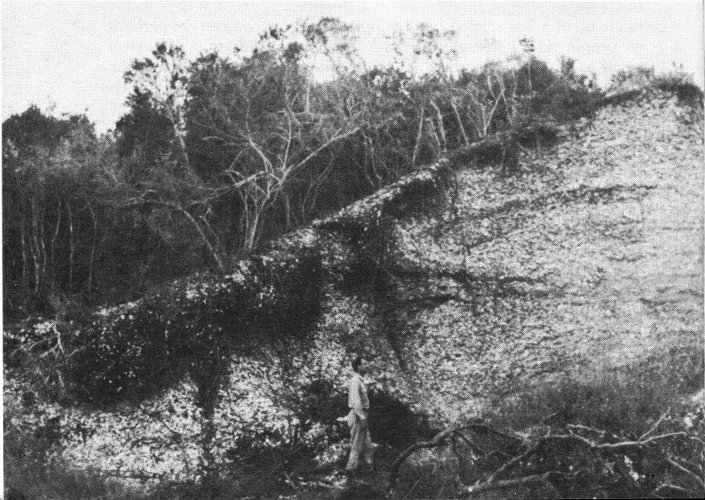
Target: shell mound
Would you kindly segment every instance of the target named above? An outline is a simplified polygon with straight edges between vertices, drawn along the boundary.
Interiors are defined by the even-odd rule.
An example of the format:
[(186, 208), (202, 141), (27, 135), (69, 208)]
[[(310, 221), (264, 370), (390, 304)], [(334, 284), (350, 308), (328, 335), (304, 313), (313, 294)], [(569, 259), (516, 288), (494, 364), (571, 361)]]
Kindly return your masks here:
[[(675, 95), (654, 92), (647, 98), (603, 106), (594, 121), (575, 128), (559, 144), (521, 154), (521, 175), (506, 176), (501, 168), (453, 161), (454, 182), (445, 202), (424, 210), (404, 210), (404, 203), (389, 203), (390, 187), (377, 198), (380, 218), (353, 224), (356, 236), (342, 232), (328, 219), (299, 234), (313, 232), (326, 277), (318, 289), (320, 308), (305, 345), (288, 347), (283, 356), (265, 351), (230, 354), (226, 383), (221, 386), (212, 421), (216, 430), (205, 429), (193, 381), (187, 377), (163, 391), (136, 403), (107, 408), (67, 406), (30, 399), (25, 379), (5, 367), (5, 416), (16, 429), (39, 429), (51, 436), (50, 457), (81, 469), (94, 468), (135, 482), (199, 480), (203, 433), (212, 432), (211, 464), (232, 467), (245, 451), (291, 441), (323, 443), (314, 459), (320, 463), (333, 461), (341, 454), (340, 440), (329, 439), (345, 392), (349, 356), (362, 351), (372, 359), (371, 388), (425, 415), (435, 427), (476, 416), (531, 383), (551, 383), (563, 377), (636, 367), (655, 357), (672, 356), (685, 362), (702, 352), (702, 132), (685, 124)], [(433, 190), (446, 185), (423, 173), (397, 191)], [(49, 331), (53, 326), (45, 321), (35, 327)], [(394, 206), (391, 214), (381, 213), (388, 203)], [(292, 269), (299, 269), (296, 255), (292, 255)], [(129, 314), (119, 308), (109, 314)], [(261, 267), (276, 268), (274, 260)]]

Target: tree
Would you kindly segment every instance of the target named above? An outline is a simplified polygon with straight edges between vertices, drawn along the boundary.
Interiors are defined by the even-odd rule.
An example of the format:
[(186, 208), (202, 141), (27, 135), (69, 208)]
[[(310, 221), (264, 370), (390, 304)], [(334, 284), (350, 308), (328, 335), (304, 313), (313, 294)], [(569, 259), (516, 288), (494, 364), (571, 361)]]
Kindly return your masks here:
[(186, 128), (185, 114), (186, 102), (188, 94), (188, 62), (185, 57), (184, 51), (178, 46), (168, 46), (164, 43), (159, 43), (152, 53), (153, 57), (134, 61), (131, 70), (125, 73), (125, 82), (134, 86), (134, 99), (138, 101), (144, 99), (151, 108), (162, 115), (171, 124), (173, 137), (178, 146), (178, 151), (182, 157), (184, 167), (188, 168), (190, 164), (185, 142)]
[(3, 233), (6, 306), (7, 312), (52, 306), (56, 310), (63, 297), (82, 290), (90, 302), (95, 285), (95, 269), (99, 253), (100, 226), (105, 220), (98, 195), (106, 185), (110, 171), (111, 145), (109, 139), (96, 137), (93, 124), (83, 115), (66, 116), (60, 119), (44, 115), (34, 106), (19, 115), (14, 115), (3, 123)]
[[(153, 57), (134, 61), (131, 70), (125, 73), (125, 81), (134, 85), (133, 94), (127, 99), (132, 109), (118, 124), (123, 162), (132, 173), (129, 177), (131, 181), (132, 196), (124, 207), (140, 207), (158, 218), (169, 217), (168, 212), (176, 214), (184, 220), (205, 248), (213, 261), (220, 269), (224, 269), (223, 250), (219, 237), (209, 222), (211, 191), (194, 170), (188, 153), (186, 120), (189, 86), (190, 66), (181, 47), (159, 43), (152, 53)], [(162, 232), (163, 237), (169, 239), (177, 235), (181, 228), (177, 225), (176, 232)], [(150, 133), (155, 124), (158, 132), (155, 136)], [(147, 134), (143, 135), (138, 132), (145, 130)]]
[[(207, 155), (217, 157), (217, 179), (228, 183), (218, 188), (218, 196), (235, 195), (239, 201), (240, 225), (239, 253), (248, 252), (256, 246), (262, 234), (265, 218), (277, 202), (283, 202), (286, 221), (291, 219), (293, 210), (290, 197), (290, 186), (309, 166), (334, 153), (335, 145), (354, 135), (360, 129), (353, 117), (346, 117), (331, 103), (324, 103), (318, 94), (314, 103), (305, 103), (309, 85), (305, 75), (307, 71), (301, 68), (292, 51), (280, 53), (258, 51), (238, 65), (213, 55), (199, 59), (190, 120), (198, 130), (192, 139), (199, 137), (213, 148)], [(212, 84), (214, 76), (222, 77), (217, 87)]]

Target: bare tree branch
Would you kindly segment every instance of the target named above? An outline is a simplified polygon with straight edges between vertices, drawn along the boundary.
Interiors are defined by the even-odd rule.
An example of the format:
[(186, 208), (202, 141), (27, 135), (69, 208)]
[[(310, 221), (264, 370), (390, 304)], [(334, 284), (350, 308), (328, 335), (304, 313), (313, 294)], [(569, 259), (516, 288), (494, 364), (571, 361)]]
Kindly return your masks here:
[(701, 493), (705, 493), (705, 483), (702, 478), (693, 472), (689, 470), (680, 464), (679, 464), (671, 458), (666, 458), (667, 462), (672, 465), (672, 466), (692, 479), (699, 485), (701, 489)]
[(649, 430), (640, 436), (638, 440), (641, 441), (654, 431), (656, 430), (656, 429), (667, 416), (670, 412), (671, 408), (669, 407), (667, 410)]

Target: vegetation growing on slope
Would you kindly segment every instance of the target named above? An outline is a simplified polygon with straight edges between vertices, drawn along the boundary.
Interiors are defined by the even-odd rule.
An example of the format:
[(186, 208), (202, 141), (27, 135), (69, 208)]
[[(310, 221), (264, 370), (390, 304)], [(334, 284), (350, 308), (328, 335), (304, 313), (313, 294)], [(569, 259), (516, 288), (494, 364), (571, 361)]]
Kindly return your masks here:
[[(479, 404), (457, 376), (467, 376), (475, 391), (507, 396), (526, 373), (560, 371), (571, 361), (555, 351), (556, 363), (527, 370), (513, 353), (532, 352), (516, 322), (536, 308), (543, 315), (541, 297), (555, 298), (555, 284), (589, 292), (598, 274), (574, 265), (559, 283), (531, 273), (540, 269), (533, 244), (562, 243), (548, 233), (557, 218), (542, 207), (561, 204), (603, 205), (615, 200), (640, 203), (655, 184), (561, 187), (558, 176), (522, 172), (526, 160), (567, 130), (558, 123), (592, 114), (598, 99), (566, 62), (559, 74), (533, 58), (515, 68), (493, 65), (455, 77), (445, 74), (438, 31), (422, 29), (417, 36), (421, 54), (431, 57), (437, 71), (423, 77), (401, 66), (361, 73), (350, 67), (350, 46), (329, 41), (350, 34), (349, 28), (326, 19), (297, 33), (304, 39), (292, 43), (293, 30), (273, 30), (262, 37), (262, 46), (248, 58), (230, 60), (211, 53), (190, 64), (179, 49), (159, 45), (151, 58), (136, 62), (127, 78), (135, 85), (130, 114), (120, 123), (117, 144), (86, 135), (105, 149), (85, 161), (61, 126), (73, 131), (81, 119), (55, 120), (30, 113), (16, 120), (34, 119), (58, 127), (64, 150), (35, 138), (22, 145), (18, 133), (3, 146), (13, 167), (6, 175), (38, 171), (28, 203), (14, 206), (20, 218), (8, 227), (18, 244), (8, 258), (15, 276), (9, 307), (23, 313), (52, 307), (56, 318), (31, 322), (5, 335), (7, 384), (15, 471), (20, 478), (27, 458), (49, 471), (99, 455), (120, 476), (170, 482), (194, 495), (231, 491), (310, 494), (328, 469), (342, 456), (343, 368), (347, 351), (361, 349), (375, 355), (377, 422), (380, 462), (390, 464), (410, 439), (432, 437), (431, 426), (471, 416)], [(541, 476), (554, 470), (571, 480), (554, 487), (565, 495), (617, 491), (649, 495), (670, 477), (631, 482), (620, 472), (576, 486), (570, 465), (584, 466), (582, 450), (541, 448), (566, 461), (537, 464), (524, 454), (546, 438), (543, 428), (514, 441), (512, 475)], [(80, 305), (106, 299), (110, 283), (96, 274), (107, 241), (126, 237), (104, 221), (124, 223), (151, 254), (144, 263), (137, 247), (120, 258), (126, 267), (146, 266), (116, 297), (130, 288), (132, 301), (88, 315)], [(75, 192), (53, 191), (41, 175), (56, 180), (54, 151), (60, 151), (70, 179), (80, 179), (80, 165), (107, 165), (93, 181), (112, 197), (80, 191), (81, 216), (75, 215)], [(616, 427), (597, 441), (639, 440), (639, 418), (657, 420), (664, 407), (640, 409), (649, 395), (620, 407), (640, 416), (614, 420)], [(400, 483), (399, 496), (441, 496), (464, 483), (422, 484), (436, 457), (412, 464), (413, 484)], [(667, 458), (695, 460), (699, 449), (678, 441), (635, 465), (632, 472), (645, 477)], [(309, 77), (311, 50), (337, 61), (338, 80), (320, 84)], [(546, 398), (548, 407), (572, 394), (603, 407), (604, 386), (572, 385)], [(511, 473), (496, 456), (475, 460), (472, 480), (488, 486), (497, 471)], [(185, 272), (199, 266), (214, 268), (146, 291), (153, 278), (176, 261)], [(456, 314), (458, 304), (476, 320), (473, 328), (442, 324), (444, 307)], [(631, 231), (591, 217), (608, 238), (638, 238)], [(470, 188), (454, 168), (481, 165), (480, 182)], [(489, 365), (492, 370), (453, 370), (459, 354)], [(570, 433), (568, 425), (601, 425), (563, 418), (546, 432)], [(696, 495), (700, 491), (682, 470), (673, 485)], [(494, 424), (524, 428), (504, 415), (491, 415)], [(567, 131), (590, 138), (589, 122), (583, 130), (568, 123)], [(391, 420), (408, 429), (408, 436), (382, 424)], [(336, 212), (341, 206), (383, 185), (372, 195)], [(613, 457), (604, 455), (588, 466), (609, 466)], [(514, 268), (504, 265), (501, 252), (513, 252)], [(611, 103), (648, 97), (641, 90)], [(421, 169), (418, 164), (444, 156), (451, 158)], [(74, 406), (76, 396), (100, 406)], [(52, 195), (60, 195), (55, 212), (48, 209)], [(550, 328), (542, 329), (541, 342), (552, 340)], [(413, 358), (419, 342), (429, 355)], [(431, 425), (410, 411), (430, 413)], [(70, 295), (87, 284), (87, 297)], [(269, 239), (314, 220), (309, 227)], [(606, 157), (595, 158), (594, 166), (606, 167)], [(22, 440), (35, 428), (37, 442)], [(506, 351), (492, 350), (492, 344), (507, 343)], [(475, 341), (469, 353), (462, 341)], [(703, 371), (695, 359), (692, 372)]]
[[(88, 306), (138, 299), (153, 286), (198, 270), (223, 269), (275, 237), (328, 214), (453, 151), (499, 133), (502, 139), (484, 158), (506, 164), (508, 171), (516, 167), (516, 139), (535, 142), (537, 134), (525, 134), (529, 129), (549, 131), (556, 123), (592, 114), (599, 96), (568, 63), (558, 73), (533, 56), (506, 64), (494, 63), (455, 75), (450, 72), (452, 34), (421, 26), (410, 41), (396, 43), (401, 54), (409, 48), (409, 57), (399, 57), (387, 67), (368, 68), (355, 52), (355, 29), (333, 18), (264, 32), (252, 55), (205, 53), (190, 61), (180, 48), (159, 44), (150, 56), (135, 61), (124, 76), (133, 89), (127, 100), (130, 109), (118, 122), (113, 134), (98, 138), (85, 117), (51, 118), (34, 108), (6, 120), (3, 127), (5, 313), (8, 318), (22, 318), (34, 312), (80, 320)], [(327, 71), (336, 77), (323, 81), (313, 78), (317, 71)]]

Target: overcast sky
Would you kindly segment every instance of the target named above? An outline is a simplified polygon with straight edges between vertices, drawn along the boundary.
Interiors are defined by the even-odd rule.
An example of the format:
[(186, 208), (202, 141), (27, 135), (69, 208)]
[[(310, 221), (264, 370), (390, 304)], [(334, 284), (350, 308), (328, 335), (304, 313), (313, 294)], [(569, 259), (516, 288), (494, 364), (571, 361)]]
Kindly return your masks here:
[(124, 84), (122, 76), (135, 58), (147, 57), (159, 40), (181, 45), (190, 58), (213, 47), (228, 55), (236, 45), (248, 54), (261, 31), (271, 25), (330, 16), (359, 27), (361, 53), (371, 63), (385, 62), (391, 53), (385, 35), (423, 22), (443, 30), (455, 30), (459, 62), (472, 68), (490, 59), (503, 59), (520, 51), (518, 40), (526, 36), (534, 39), (537, 56), (555, 67), (562, 54), (574, 58), (579, 72), (596, 73), (601, 84), (618, 69), (643, 64), (667, 71), (673, 62), (683, 65), (703, 87), (703, 17), (701, 0), (679, 2), (511, 2), (437, 1), (396, 2), (384, 1), (286, 2), (115, 2), (30, 2), (2, 1), (2, 100), (3, 120), (12, 114), (22, 112), (32, 103), (45, 110), (54, 102), (55, 112), (86, 113), (102, 132), (112, 127), (125, 109), (123, 104), (130, 89)]

